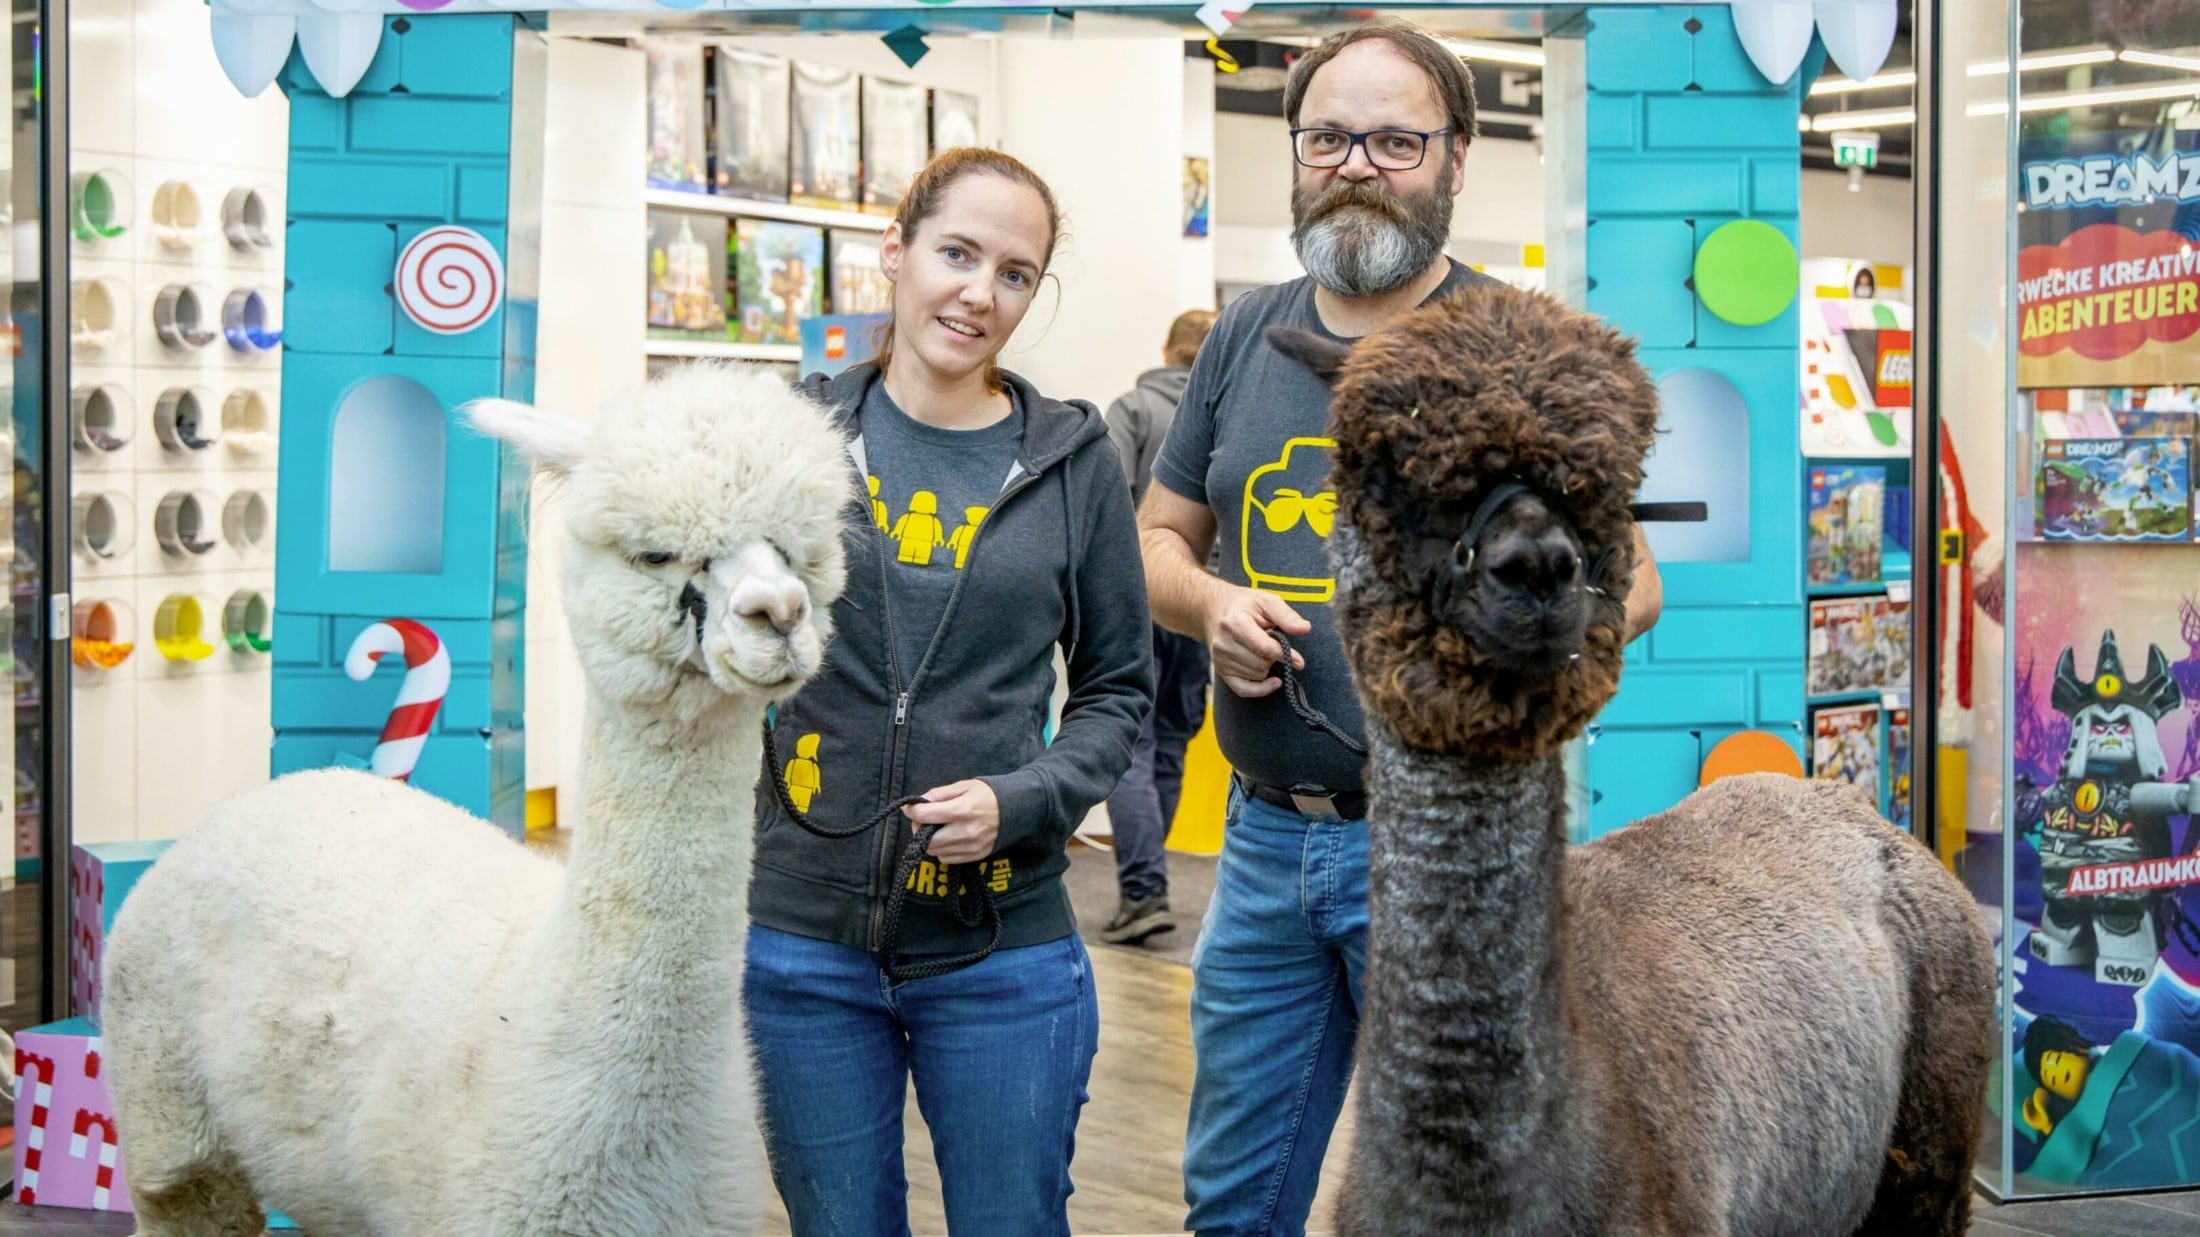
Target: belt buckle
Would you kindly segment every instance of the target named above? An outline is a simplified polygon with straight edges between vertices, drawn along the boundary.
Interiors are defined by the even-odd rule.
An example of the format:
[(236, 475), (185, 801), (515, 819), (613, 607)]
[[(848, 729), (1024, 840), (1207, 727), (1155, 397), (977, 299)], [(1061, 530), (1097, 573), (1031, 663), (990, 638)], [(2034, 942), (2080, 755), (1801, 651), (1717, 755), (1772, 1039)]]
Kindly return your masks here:
[(1332, 796), (1307, 794), (1293, 787), (1288, 793), (1296, 809), (1302, 814), (1317, 820), (1328, 822), (1339, 822), (1344, 819)]

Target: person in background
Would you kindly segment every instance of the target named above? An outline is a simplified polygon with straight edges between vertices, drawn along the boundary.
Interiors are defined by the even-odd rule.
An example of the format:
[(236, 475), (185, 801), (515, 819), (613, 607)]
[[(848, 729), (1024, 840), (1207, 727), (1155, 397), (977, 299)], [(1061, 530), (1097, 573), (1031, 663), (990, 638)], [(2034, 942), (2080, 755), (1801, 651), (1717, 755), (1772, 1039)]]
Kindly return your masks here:
[[(1176, 928), (1170, 914), (1164, 842), (1180, 796), (1186, 747), (1205, 719), (1210, 663), (1204, 643), (1153, 625), (1156, 696), (1134, 749), (1131, 767), (1107, 800), (1120, 892), (1119, 911), (1100, 931), (1102, 941), (1131, 945)], [(1106, 412), (1107, 432), (1119, 455), (1135, 501), (1142, 500), (1151, 478), (1151, 467), (1168, 432), (1198, 352), (1217, 316), (1213, 311), (1195, 310), (1178, 315), (1169, 329), (1163, 351), (1164, 365), (1141, 374), (1134, 389), (1117, 399)]]

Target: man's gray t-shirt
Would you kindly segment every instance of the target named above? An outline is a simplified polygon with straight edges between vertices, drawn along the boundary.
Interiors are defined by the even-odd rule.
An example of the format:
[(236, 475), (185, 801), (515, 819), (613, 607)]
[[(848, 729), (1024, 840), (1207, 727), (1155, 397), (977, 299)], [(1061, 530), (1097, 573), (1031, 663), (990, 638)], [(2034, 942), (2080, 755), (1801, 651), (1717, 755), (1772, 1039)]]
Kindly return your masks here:
[[(1329, 390), (1319, 378), (1271, 347), (1262, 332), (1277, 324), (1338, 338), (1319, 322), (1311, 278), (1303, 278), (1248, 293), (1227, 308), (1202, 347), (1153, 473), (1168, 489), (1212, 508), (1218, 524), (1216, 566), (1224, 579), (1274, 594), (1313, 624), (1310, 632), (1294, 642), (1307, 663), (1300, 677), (1312, 704), (1349, 733), (1359, 737), (1363, 724), (1333, 623), (1334, 580), (1325, 549), (1336, 511), (1330, 486)], [(1220, 748), (1233, 767), (1247, 778), (1279, 787), (1306, 785), (1336, 792), (1363, 789), (1363, 762), (1330, 736), (1308, 726), (1290, 708), (1282, 691), (1251, 700), (1223, 688), (1215, 692), (1215, 721)], [(1487, 278), (1455, 262), (1431, 300)]]
[(915, 421), (893, 402), (883, 381), (872, 384), (861, 411), (864, 454), (873, 518), (888, 539), (887, 599), (902, 682), (909, 683), (934, 635), (983, 518), (999, 496), (1016, 462), (1024, 432), (1024, 412), (1013, 400), (1011, 414), (992, 425), (973, 430), (947, 430)]

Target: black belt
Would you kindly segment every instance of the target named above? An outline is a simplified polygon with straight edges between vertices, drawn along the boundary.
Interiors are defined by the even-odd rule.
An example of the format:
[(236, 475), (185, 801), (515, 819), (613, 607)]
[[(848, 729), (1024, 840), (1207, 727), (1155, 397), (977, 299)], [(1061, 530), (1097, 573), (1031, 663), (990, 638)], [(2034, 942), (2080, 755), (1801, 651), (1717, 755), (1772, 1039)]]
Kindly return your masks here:
[(1363, 791), (1333, 792), (1309, 786), (1292, 789), (1256, 782), (1239, 774), (1232, 774), (1245, 794), (1274, 806), (1321, 821), (1348, 820), (1364, 820), (1367, 813), (1367, 798)]

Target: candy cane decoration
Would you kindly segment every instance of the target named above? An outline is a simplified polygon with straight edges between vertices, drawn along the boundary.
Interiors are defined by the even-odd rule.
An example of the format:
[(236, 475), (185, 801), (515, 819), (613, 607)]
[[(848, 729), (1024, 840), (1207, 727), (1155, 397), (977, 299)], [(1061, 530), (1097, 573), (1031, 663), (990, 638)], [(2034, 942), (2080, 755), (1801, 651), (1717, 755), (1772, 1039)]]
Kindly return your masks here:
[(76, 1115), (70, 1150), (71, 1158), (84, 1159), (89, 1151), (88, 1133), (94, 1126), (98, 1127), (102, 1136), (95, 1175), (92, 1205), (95, 1210), (109, 1210), (110, 1194), (118, 1158), (118, 1140), (114, 1122), (110, 1116), (80, 1109)]
[(430, 332), (449, 335), (468, 332), (484, 324), (501, 305), (504, 274), (496, 247), (483, 235), (466, 227), (444, 226), (423, 231), (406, 246), (398, 261), (392, 287), (399, 305), (410, 320)]
[(361, 682), (372, 676), (382, 656), (401, 653), (408, 669), (371, 759), (371, 774), (408, 782), (450, 685), (450, 657), (437, 636), (428, 627), (409, 619), (389, 619), (367, 626), (353, 641), (345, 660), (346, 675)]
[(44, 1139), (56, 1070), (55, 1060), (17, 1048), (15, 1065), (20, 1087), (36, 1073), (37, 1081), (33, 1090), (30, 1126), (25, 1133), (25, 1144), (17, 1200), (26, 1205), (34, 1203), (42, 1159)]

